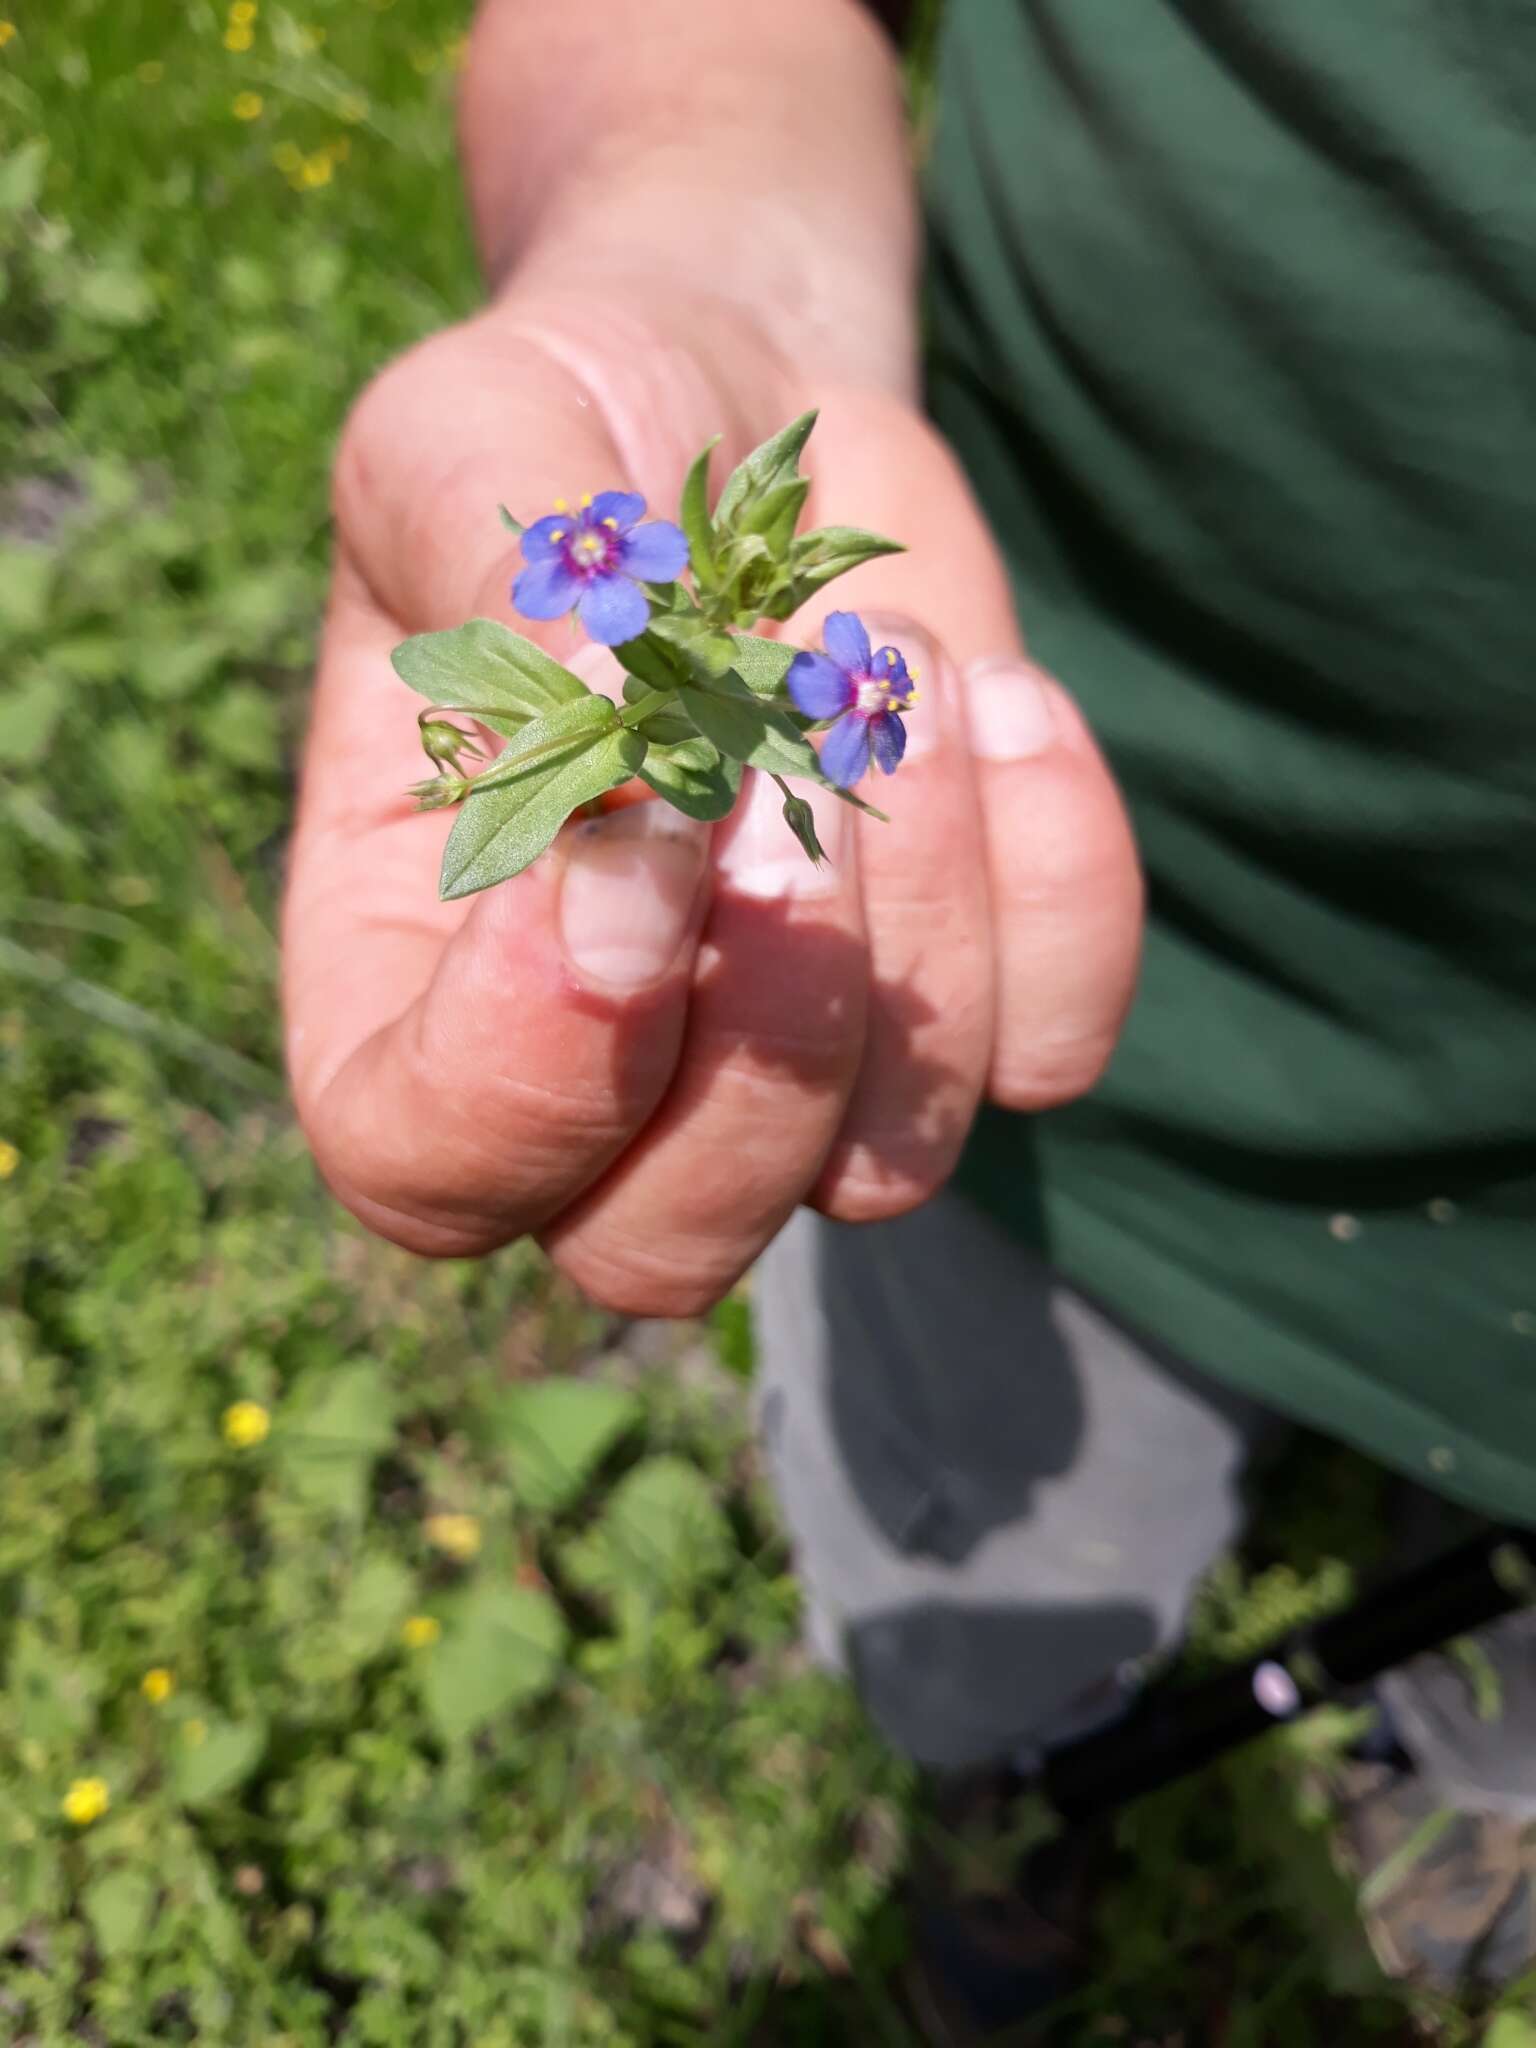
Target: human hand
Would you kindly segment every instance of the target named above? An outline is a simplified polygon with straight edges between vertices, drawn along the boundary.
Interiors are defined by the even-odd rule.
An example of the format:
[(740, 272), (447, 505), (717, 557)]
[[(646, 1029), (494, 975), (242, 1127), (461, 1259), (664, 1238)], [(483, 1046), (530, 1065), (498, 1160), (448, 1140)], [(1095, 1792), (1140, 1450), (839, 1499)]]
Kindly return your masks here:
[[(594, 1298), (637, 1313), (692, 1313), (722, 1294), (802, 1199), (848, 1220), (899, 1214), (943, 1183), (984, 1092), (1011, 1108), (1040, 1109), (1083, 1092), (1107, 1060), (1134, 981), (1141, 893), (1131, 839), (1111, 781), (1070, 699), (1021, 659), (1004, 572), (951, 456), (908, 404), (859, 387), (802, 393), (765, 343), (708, 308), (659, 332), (623, 313), (590, 318), (513, 298), (396, 364), (359, 405), (337, 466), (338, 570), (321, 665), (285, 926), (290, 1061), (300, 1112), (327, 1180), (368, 1225), (418, 1251), (454, 1255), (485, 1251), (531, 1230)], [(566, 830), (549, 857), (472, 902), (438, 903), (434, 878), (447, 820), (410, 811), (403, 788), (417, 771), (415, 701), (388, 666), (396, 640), (477, 614), (506, 618), (515, 551), (493, 520), (498, 500), (530, 516), (576, 488), (634, 485), (666, 516), (692, 450), (723, 426), (732, 458), (811, 401), (822, 408), (810, 462), (816, 520), (856, 522), (899, 535), (911, 552), (867, 565), (790, 633), (813, 642), (826, 609), (852, 605), (924, 675), (902, 772), (875, 792), (889, 826), (817, 800), (828, 865), (812, 868), (784, 828), (771, 782), (712, 832), (653, 802)], [(574, 645), (564, 624), (534, 634), (599, 688), (613, 657)]]

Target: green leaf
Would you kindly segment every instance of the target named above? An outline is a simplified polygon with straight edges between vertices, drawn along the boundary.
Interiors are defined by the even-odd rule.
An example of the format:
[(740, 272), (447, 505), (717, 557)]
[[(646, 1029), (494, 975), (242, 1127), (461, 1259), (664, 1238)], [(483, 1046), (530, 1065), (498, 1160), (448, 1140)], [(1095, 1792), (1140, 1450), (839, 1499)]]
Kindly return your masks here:
[(108, 1959), (137, 1950), (148, 1928), (157, 1894), (157, 1885), (146, 1875), (129, 1867), (106, 1871), (87, 1886), (81, 1902), (101, 1953)]
[(753, 450), (732, 473), (722, 492), (715, 514), (717, 528), (737, 523), (736, 516), (743, 506), (760, 497), (777, 484), (795, 479), (797, 472), (798, 459), (816, 423), (817, 413), (811, 410)]
[(830, 527), (808, 534), (795, 544), (789, 559), (787, 582), (763, 605), (763, 615), (778, 621), (787, 618), (828, 582), (872, 559), (905, 551), (903, 544), (855, 528)]
[(89, 266), (79, 273), (68, 302), (73, 312), (98, 325), (125, 329), (144, 325), (153, 317), (156, 307), (155, 295), (147, 277), (139, 270), (126, 262), (110, 260), (106, 263)]
[(478, 794), (524, 781), (547, 761), (565, 756), (573, 746), (580, 746), (592, 738), (617, 729), (620, 716), (609, 698), (590, 692), (571, 702), (561, 704), (520, 728), (507, 747), (493, 757), (472, 782), (472, 790)]
[(93, 1723), (100, 1682), (91, 1664), (83, 1655), (59, 1651), (27, 1621), (18, 1623), (7, 1668), (5, 1687), (11, 1712), (23, 1737), (51, 1746), (64, 1738), (84, 1736)]
[(683, 486), (679, 514), (679, 523), (689, 544), (690, 562), (695, 582), (701, 589), (711, 587), (715, 579), (715, 535), (708, 508), (708, 475), (711, 455), (721, 437), (716, 434), (704, 448), (691, 466)]
[[(690, 670), (678, 647), (665, 635), (648, 628), (647, 631), (612, 650), (630, 679), (656, 692), (668, 692), (689, 678)], [(634, 699), (626, 683), (625, 696)]]
[(330, 1625), (346, 1665), (351, 1669), (375, 1657), (393, 1641), (399, 1625), (411, 1604), (415, 1581), (405, 1566), (385, 1551), (366, 1555), (350, 1577)]
[(680, 680), (711, 684), (729, 672), (737, 653), (731, 636), (696, 612), (685, 614), (653, 617), (647, 637), (660, 644), (663, 659), (667, 662), (669, 678), (664, 687), (675, 688)]
[(703, 822), (714, 822), (730, 814), (739, 793), (742, 771), (740, 762), (722, 755), (717, 747), (697, 733), (668, 745), (652, 745), (639, 776), (650, 788), (686, 815)]
[(742, 685), (739, 697), (685, 686), (678, 698), (701, 732), (728, 758), (772, 773), (822, 779), (814, 749), (783, 713), (759, 701)]
[(337, 1368), (309, 1372), (284, 1405), (272, 1459), (292, 1492), (308, 1503), (355, 1520), (364, 1512), (368, 1479), (375, 1459), (393, 1440), (393, 1399), (388, 1382), (377, 1366), (365, 1360)]
[(597, 1526), (571, 1553), (577, 1574), (596, 1591), (637, 1593), (649, 1604), (659, 1604), (708, 1581), (728, 1567), (734, 1546), (730, 1527), (706, 1477), (693, 1465), (674, 1456), (657, 1456), (642, 1463), (619, 1484)]
[(764, 540), (771, 556), (780, 558), (789, 547), (810, 489), (809, 479), (793, 477), (775, 485), (750, 501), (743, 509), (738, 522), (740, 533), (759, 536)]
[(588, 1479), (619, 1438), (638, 1423), (643, 1410), (637, 1397), (625, 1389), (580, 1380), (550, 1379), (519, 1385), (504, 1397), (496, 1411), (495, 1430), (505, 1449), (518, 1506), (536, 1512), (559, 1511), (578, 1498)]
[(24, 542), (0, 546), (0, 629), (8, 639), (36, 630), (44, 624), (48, 616), (50, 599), (60, 558), (48, 549)]
[(478, 1587), (463, 1601), (444, 1638), (422, 1660), (422, 1686), (425, 1709), (447, 1745), (461, 1743), (494, 1716), (535, 1699), (553, 1684), (559, 1672), (567, 1634), (562, 1616), (550, 1596), (530, 1588), (491, 1585)]
[(823, 785), (833, 792), (838, 798), (865, 814), (883, 823), (889, 823), (890, 819), (888, 815), (857, 795), (851, 790), (829, 782), (823, 778)]
[(254, 1772), (266, 1748), (267, 1728), (261, 1720), (183, 1720), (172, 1739), (175, 1745), (170, 1775), (173, 1794), (185, 1805), (201, 1808), (238, 1787)]
[(750, 634), (732, 634), (734, 652), (731, 669), (756, 696), (777, 697), (783, 690), (788, 670), (798, 651), (792, 644)]
[(1536, 2048), (1536, 2022), (1512, 2008), (1496, 2014), (1483, 2039), (1483, 2048)]
[(441, 707), (469, 713), (503, 735), (515, 735), (528, 722), (591, 693), (581, 681), (531, 641), (493, 620), (475, 619), (448, 631), (414, 636), (393, 649), (392, 664), (403, 682)]
[(280, 755), (279, 707), (271, 694), (251, 684), (235, 683), (226, 688), (207, 709), (198, 727), (207, 746), (224, 761), (237, 768), (260, 770), (273, 768)]
[(12, 687), (0, 697), (0, 764), (17, 767), (30, 766), (45, 756), (64, 707), (64, 693), (46, 671)]
[(48, 155), (48, 145), (44, 138), (36, 136), (0, 160), (0, 214), (21, 212), (34, 206), (41, 192)]
[(569, 748), (533, 764), (516, 779), (482, 792), (473, 787), (462, 805), (444, 850), (440, 892), (445, 901), (460, 898), (520, 873), (547, 848), (571, 812), (629, 779), (646, 761), (646, 741), (631, 731), (613, 728), (573, 740)]
[(519, 539), (526, 529), (510, 512), (505, 505), (498, 505), (498, 514), (503, 527)]

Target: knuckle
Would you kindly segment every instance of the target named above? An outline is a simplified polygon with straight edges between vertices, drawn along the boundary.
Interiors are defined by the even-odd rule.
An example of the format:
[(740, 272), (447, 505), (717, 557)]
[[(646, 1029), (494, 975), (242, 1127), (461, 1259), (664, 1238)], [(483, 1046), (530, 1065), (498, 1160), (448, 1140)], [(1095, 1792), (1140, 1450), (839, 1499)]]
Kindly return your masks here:
[(1035, 1047), (1016, 1056), (1003, 1053), (994, 1060), (988, 1091), (991, 1100), (1001, 1107), (1019, 1112), (1038, 1112), (1068, 1104), (1090, 1093), (1102, 1077), (1116, 1047), (1114, 1034), (1097, 1034), (1055, 1047)]
[(545, 1249), (558, 1269), (592, 1301), (609, 1312), (647, 1318), (690, 1319), (705, 1315), (734, 1285), (750, 1262), (749, 1256), (716, 1262), (655, 1247), (607, 1232), (545, 1238)]

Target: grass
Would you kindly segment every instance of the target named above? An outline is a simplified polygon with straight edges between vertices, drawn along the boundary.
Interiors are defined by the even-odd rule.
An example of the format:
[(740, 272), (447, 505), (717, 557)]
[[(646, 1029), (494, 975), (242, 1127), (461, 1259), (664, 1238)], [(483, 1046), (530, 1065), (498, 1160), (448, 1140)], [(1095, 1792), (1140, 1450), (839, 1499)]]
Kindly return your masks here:
[[(633, 1331), (577, 1301), (525, 1247), (476, 1266), (424, 1267), (362, 1238), (323, 1196), (284, 1105), (274, 1022), (274, 916), (297, 735), (325, 567), (327, 454), (350, 394), (394, 351), (473, 306), (478, 292), (451, 154), (449, 99), (464, 15), (456, 0), (310, 0), (293, 13), (188, 0), (23, 0), (0, 53), (0, 238), (6, 284), (0, 403), (0, 1309), (0, 2030), (12, 2042), (422, 2045), (903, 2042), (901, 1873), (921, 1822), (911, 1777), (797, 1649), (796, 1593), (745, 1428), (751, 1327), (741, 1299), (704, 1326)], [(1374, 1974), (1327, 1856), (1320, 1774), (1342, 1737), (1324, 1721), (1129, 1813), (1093, 1990), (1057, 2023), (1060, 2041), (1223, 2043), (1481, 2038), (1481, 2020), (1414, 2002)], [(1284, 1519), (1286, 1564), (1255, 1557), (1216, 1576), (1196, 1622), (1196, 1655), (1221, 1655), (1341, 1590), (1364, 1523), (1357, 1467), (1324, 1456)]]

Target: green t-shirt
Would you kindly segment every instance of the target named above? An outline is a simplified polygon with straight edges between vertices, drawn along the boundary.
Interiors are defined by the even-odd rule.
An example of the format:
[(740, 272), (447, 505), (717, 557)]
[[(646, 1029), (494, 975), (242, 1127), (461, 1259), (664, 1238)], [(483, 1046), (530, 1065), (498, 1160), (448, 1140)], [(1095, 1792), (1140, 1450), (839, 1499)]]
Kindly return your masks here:
[(992, 1211), (1044, 1244), (1065, 1272), (1205, 1368), (1479, 1506), (1536, 1523), (1536, 9), (1511, 0), (949, 0), (931, 177), (931, 408), (963, 456), (1011, 562), (1028, 641), (1076, 694), (1101, 735), (1131, 805), (1150, 882), (1150, 931), (1140, 995), (1108, 1078), (1088, 1101), (1034, 1120), (989, 1113), (977, 1128), (962, 1180)]

